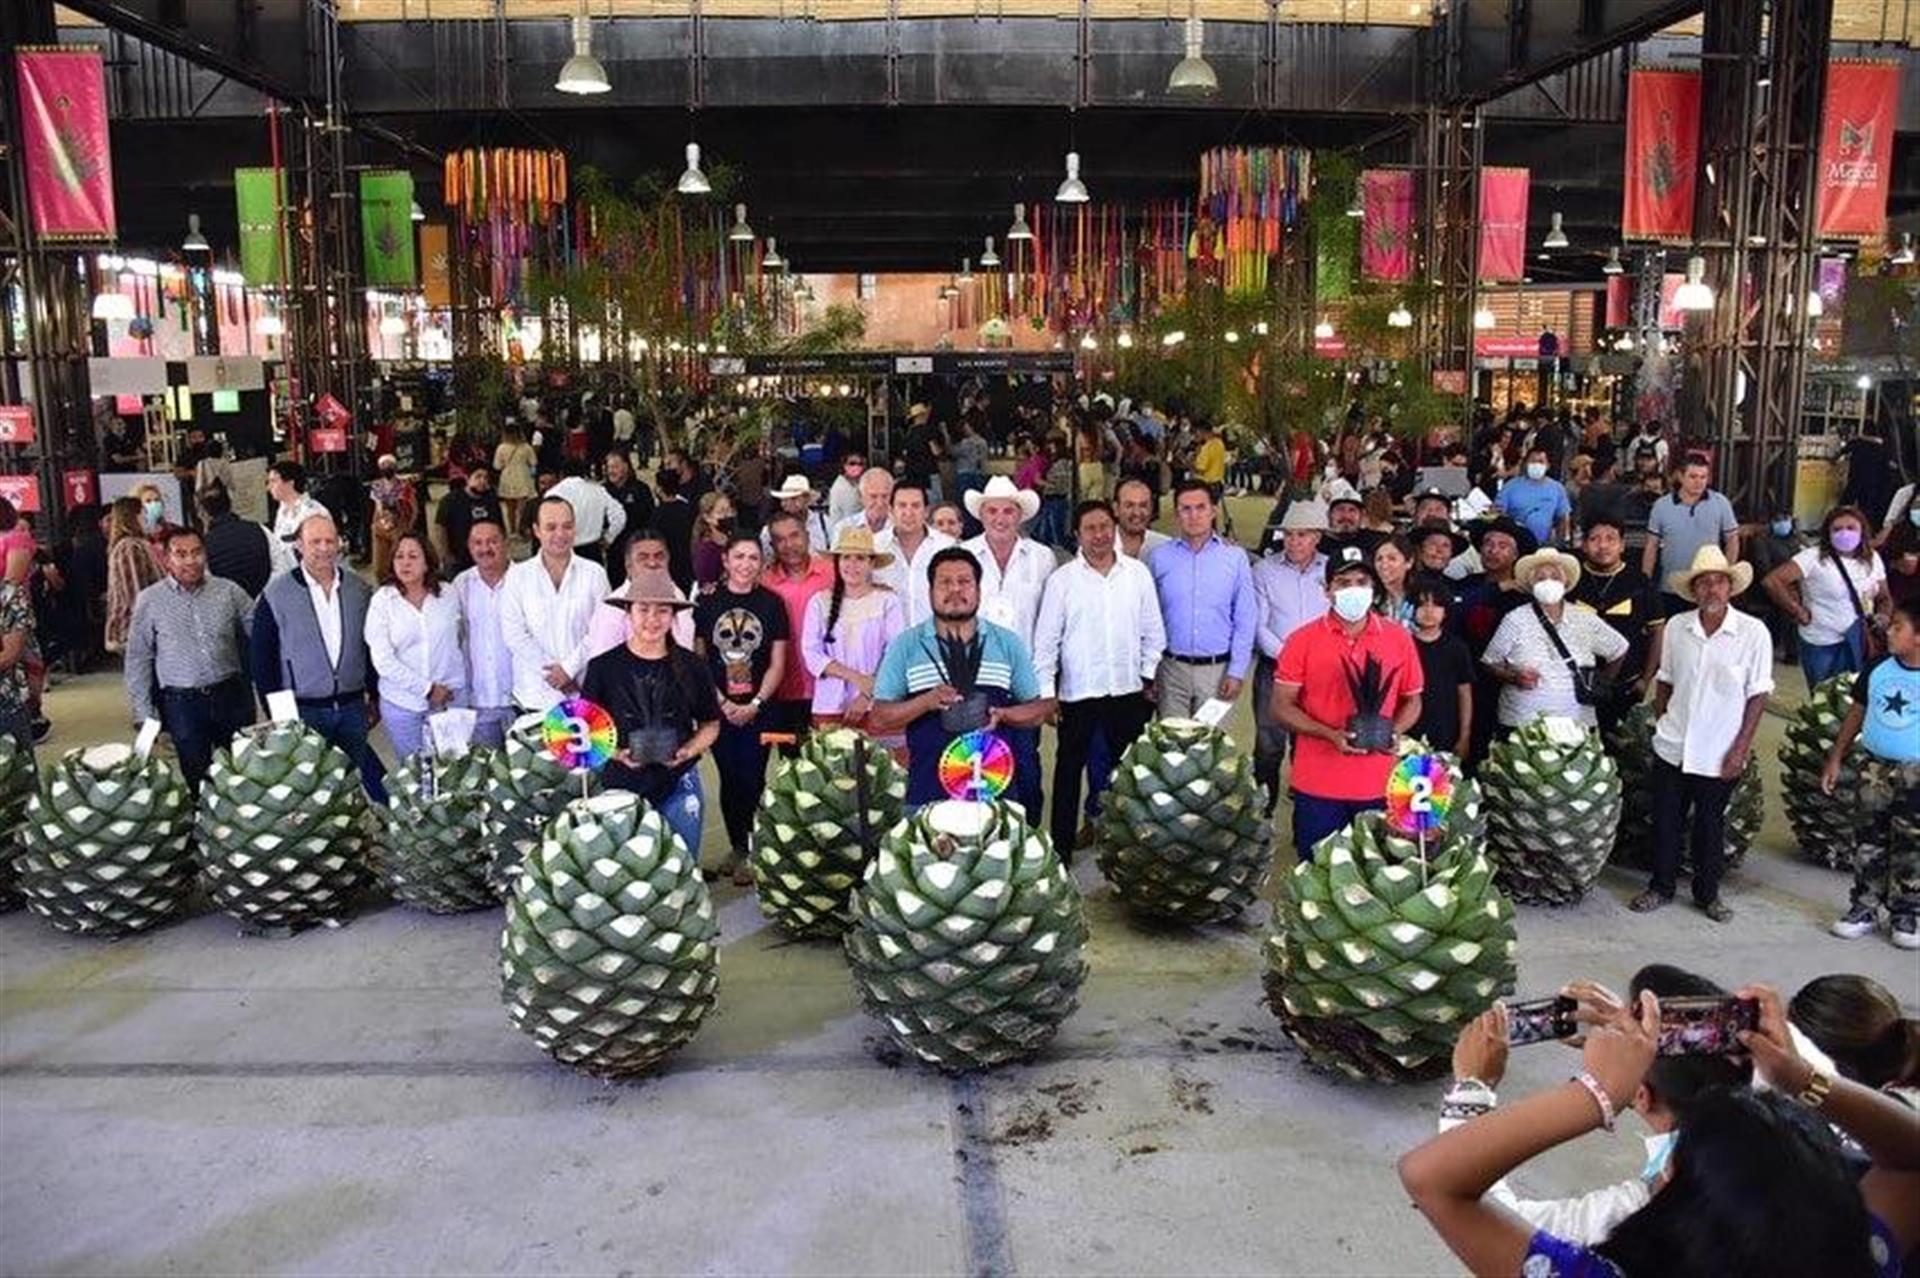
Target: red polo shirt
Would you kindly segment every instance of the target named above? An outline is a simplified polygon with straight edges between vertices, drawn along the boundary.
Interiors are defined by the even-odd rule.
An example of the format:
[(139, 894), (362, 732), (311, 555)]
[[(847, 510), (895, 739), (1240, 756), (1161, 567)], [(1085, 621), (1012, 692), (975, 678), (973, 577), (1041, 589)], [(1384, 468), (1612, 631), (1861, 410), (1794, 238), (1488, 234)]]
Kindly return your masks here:
[[(1381, 711), (1391, 720), (1408, 697), (1424, 692), (1422, 670), (1413, 638), (1405, 628), (1371, 613), (1358, 636), (1350, 638), (1337, 616), (1331, 612), (1296, 629), (1284, 642), (1276, 669), (1277, 683), (1299, 687), (1298, 705), (1313, 719), (1328, 726), (1342, 728), (1357, 709), (1348, 681), (1349, 668), (1357, 679), (1369, 655), (1378, 660), (1388, 691)], [(1314, 797), (1362, 801), (1384, 799), (1386, 782), (1395, 761), (1391, 754), (1346, 755), (1330, 740), (1298, 735), (1291, 783), (1295, 791)]]
[(833, 560), (825, 554), (813, 554), (805, 571), (798, 576), (790, 575), (776, 560), (763, 571), (761, 584), (781, 598), (788, 614), (790, 633), (789, 649), (783, 678), (775, 693), (775, 699), (811, 701), (815, 682), (802, 659), (800, 646), (808, 604), (814, 595), (832, 587), (834, 576)]

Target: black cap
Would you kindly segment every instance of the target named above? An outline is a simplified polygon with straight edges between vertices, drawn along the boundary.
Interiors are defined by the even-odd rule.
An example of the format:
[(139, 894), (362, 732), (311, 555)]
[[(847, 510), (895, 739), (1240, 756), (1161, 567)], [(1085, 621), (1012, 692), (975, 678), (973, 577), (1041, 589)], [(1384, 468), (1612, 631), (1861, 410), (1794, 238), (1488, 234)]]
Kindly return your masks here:
[(1483, 522), (1472, 530), (1473, 545), (1478, 548), (1488, 534), (1496, 532), (1506, 533), (1516, 541), (1518, 555), (1530, 554), (1539, 548), (1538, 540), (1528, 529), (1507, 517), (1503, 516)]
[(1381, 587), (1381, 581), (1371, 558), (1363, 548), (1357, 545), (1340, 546), (1330, 557), (1325, 569), (1325, 579), (1330, 583), (1338, 574), (1357, 570), (1366, 572), (1377, 590)]

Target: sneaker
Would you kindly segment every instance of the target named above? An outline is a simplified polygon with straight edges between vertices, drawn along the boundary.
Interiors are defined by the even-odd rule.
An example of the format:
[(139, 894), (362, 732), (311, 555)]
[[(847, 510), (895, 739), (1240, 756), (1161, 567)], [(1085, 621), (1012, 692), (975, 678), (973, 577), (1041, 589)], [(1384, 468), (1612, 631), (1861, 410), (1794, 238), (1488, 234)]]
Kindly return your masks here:
[(1920, 950), (1920, 915), (1910, 914), (1902, 914), (1894, 917), (1890, 930), (1890, 941), (1896, 947), (1909, 950)]
[(1715, 923), (1724, 923), (1730, 921), (1734, 916), (1734, 911), (1720, 899), (1716, 898), (1697, 907)]
[(1659, 909), (1671, 902), (1673, 896), (1650, 889), (1639, 894), (1630, 901), (1629, 910), (1638, 913), (1648, 913)]
[(1829, 930), (1832, 935), (1844, 939), (1857, 939), (1871, 934), (1877, 926), (1877, 908), (1870, 906), (1857, 906), (1830, 924)]
[(44, 742), (51, 731), (52, 726), (51, 721), (44, 717), (34, 719), (31, 726), (33, 742), (37, 744)]

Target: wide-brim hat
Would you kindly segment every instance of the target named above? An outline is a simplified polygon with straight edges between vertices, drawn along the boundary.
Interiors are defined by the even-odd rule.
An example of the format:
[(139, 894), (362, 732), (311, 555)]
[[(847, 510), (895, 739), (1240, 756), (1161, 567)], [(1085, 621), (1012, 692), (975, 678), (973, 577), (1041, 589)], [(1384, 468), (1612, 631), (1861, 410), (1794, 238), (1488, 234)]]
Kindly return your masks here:
[(623, 610), (637, 603), (662, 605), (677, 608), (692, 608), (695, 602), (681, 596), (670, 575), (665, 570), (651, 569), (633, 575), (619, 591), (605, 598), (604, 603)]
[(1524, 556), (1538, 549), (1538, 540), (1527, 528), (1507, 517), (1502, 516), (1480, 522), (1471, 532), (1472, 544), (1477, 549), (1481, 546), (1486, 536), (1496, 532), (1507, 534), (1514, 539), (1520, 555)]
[(787, 476), (769, 495), (773, 500), (782, 501), (802, 496), (811, 497), (817, 495), (806, 476), (799, 474), (793, 474)]
[(906, 414), (908, 419), (928, 416), (931, 412), (931, 407), (925, 402), (916, 402), (908, 407)]
[(1303, 531), (1324, 532), (1328, 530), (1328, 516), (1326, 507), (1318, 501), (1308, 499), (1294, 501), (1287, 509), (1279, 526), (1280, 531)]
[(1581, 575), (1580, 561), (1574, 556), (1550, 547), (1535, 551), (1520, 558), (1514, 566), (1514, 577), (1516, 585), (1525, 590), (1531, 590), (1537, 570), (1550, 563), (1557, 564), (1562, 572), (1566, 588), (1569, 593), (1579, 582)]
[(1409, 542), (1417, 550), (1429, 539), (1436, 536), (1446, 537), (1450, 541), (1452, 555), (1457, 556), (1465, 551), (1471, 544), (1467, 536), (1448, 525), (1430, 522), (1413, 526), (1406, 535)]
[(1718, 545), (1706, 545), (1698, 548), (1688, 569), (1669, 574), (1665, 581), (1668, 591), (1684, 598), (1691, 598), (1693, 581), (1699, 575), (1717, 573), (1730, 576), (1732, 595), (1740, 595), (1752, 585), (1754, 567), (1746, 562), (1731, 563)]
[(1333, 506), (1344, 503), (1364, 506), (1364, 501), (1361, 495), (1349, 482), (1342, 478), (1334, 481), (1323, 490), (1323, 498), (1329, 512)]
[(856, 525), (842, 528), (838, 531), (834, 544), (826, 553), (833, 556), (862, 555), (871, 558), (873, 568), (881, 568), (890, 565), (895, 557), (891, 553), (875, 551), (873, 533), (865, 526)]
[(965, 509), (969, 515), (979, 518), (986, 502), (1001, 500), (1014, 501), (1020, 508), (1022, 521), (1031, 520), (1038, 513), (1041, 502), (1040, 496), (1031, 490), (1018, 488), (1008, 476), (996, 475), (989, 479), (983, 489), (968, 491), (964, 496)]

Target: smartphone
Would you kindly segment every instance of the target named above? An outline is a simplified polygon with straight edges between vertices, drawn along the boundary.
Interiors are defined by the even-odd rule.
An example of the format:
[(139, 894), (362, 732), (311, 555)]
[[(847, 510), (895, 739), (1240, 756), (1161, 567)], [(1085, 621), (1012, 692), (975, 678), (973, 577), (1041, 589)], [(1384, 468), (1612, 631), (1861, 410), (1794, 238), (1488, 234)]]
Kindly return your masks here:
[(1661, 1021), (1657, 1051), (1660, 1056), (1726, 1055), (1745, 1051), (1737, 1036), (1741, 1031), (1756, 1031), (1760, 1019), (1757, 1001), (1730, 996), (1680, 997), (1661, 1000)]
[(1576, 1000), (1569, 996), (1560, 995), (1509, 1004), (1509, 1046), (1518, 1046), (1570, 1038), (1577, 1033), (1575, 1018)]

